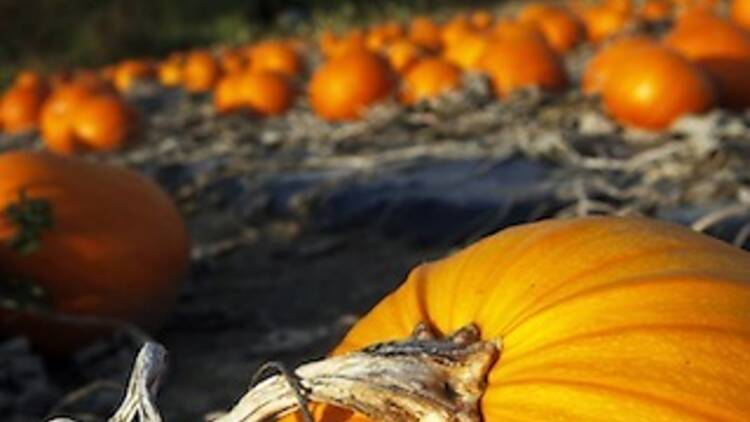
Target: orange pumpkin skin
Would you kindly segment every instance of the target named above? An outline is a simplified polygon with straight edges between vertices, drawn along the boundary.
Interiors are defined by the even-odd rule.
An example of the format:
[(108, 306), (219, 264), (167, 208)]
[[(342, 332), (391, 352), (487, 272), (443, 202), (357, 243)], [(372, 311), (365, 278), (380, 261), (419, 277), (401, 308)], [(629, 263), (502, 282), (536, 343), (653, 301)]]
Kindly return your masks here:
[(582, 14), (582, 18), (589, 38), (593, 43), (598, 43), (622, 31), (630, 20), (630, 16), (626, 13), (601, 5), (588, 8)]
[(450, 44), (446, 43), (446, 47), (443, 52), (443, 57), (447, 60), (465, 70), (474, 70), (478, 68), (478, 63), (487, 45), (487, 37), (483, 34), (473, 31), (464, 34), (460, 40)]
[(582, 22), (571, 12), (563, 7), (551, 5), (534, 4), (527, 7), (520, 13), (519, 18), (521, 21), (536, 25), (543, 34), (551, 46), (556, 50), (561, 53), (567, 52), (585, 39), (585, 28)]
[(243, 102), (240, 87), (242, 76), (240, 73), (230, 73), (222, 77), (215, 86), (213, 93), (213, 103), (217, 113), (224, 114), (235, 112), (243, 107)]
[[(416, 324), (425, 320), (441, 333), (451, 333), (470, 322), (478, 325), (484, 340), (502, 339), (502, 354), (488, 375), (487, 387), (479, 405), (484, 421), (588, 421), (597, 422), (678, 421), (693, 422), (750, 420), (750, 402), (745, 394), (750, 390), (750, 378), (737, 369), (750, 366), (750, 254), (719, 241), (666, 222), (636, 218), (593, 217), (545, 221), (506, 229), (440, 261), (424, 264), (411, 271), (405, 282), (357, 322), (333, 353), (339, 354), (384, 341), (407, 338)], [(315, 413), (324, 415), (318, 422), (346, 422), (346, 412), (320, 405)]]
[(700, 113), (709, 109), (715, 104), (715, 92), (712, 84), (704, 72), (674, 51), (663, 48), (648, 48), (640, 50), (628, 60), (623, 60), (610, 74), (602, 90), (604, 103), (608, 111), (619, 121), (627, 125), (656, 130), (665, 128), (682, 115)]
[(488, 74), (492, 82), (497, 97), (504, 97), (518, 89), (535, 86), (552, 91), (561, 90), (567, 86), (568, 78), (560, 58), (546, 43), (528, 39), (497, 39), (489, 44), (480, 60), (479, 66)]
[(277, 72), (292, 77), (297, 76), (301, 71), (302, 65), (298, 54), (289, 44), (281, 41), (267, 41), (258, 44), (251, 48), (249, 53), (250, 69), (257, 72), (264, 71)]
[(628, 59), (637, 53), (640, 48), (659, 48), (659, 44), (656, 41), (644, 36), (633, 36), (619, 39), (614, 41), (599, 51), (589, 62), (586, 66), (582, 79), (582, 91), (586, 94), (590, 95), (598, 93), (602, 90), (612, 71), (618, 67), (620, 62)]
[(441, 27), (441, 34), (442, 44), (444, 47), (448, 47), (456, 43), (460, 43), (466, 35), (478, 32), (473, 26), (465, 15), (461, 14), (455, 16)]
[(461, 84), (461, 79), (462, 73), (460, 68), (444, 60), (437, 58), (426, 58), (415, 64), (406, 74), (404, 78), (405, 85), (401, 97), (402, 102), (406, 104), (413, 104), (418, 101), (423, 99), (435, 97), (446, 92), (457, 89)]
[(221, 70), (217, 61), (210, 52), (201, 50), (190, 52), (186, 57), (185, 63), (182, 73), (183, 86), (188, 92), (195, 93), (201, 93), (211, 90), (221, 75)]
[(352, 120), (361, 117), (368, 107), (390, 95), (395, 85), (392, 70), (386, 61), (377, 54), (363, 51), (356, 51), (331, 60), (324, 64), (314, 73), (309, 86), (309, 97), (312, 108), (320, 117), (332, 121)]
[(83, 102), (75, 112), (73, 119), (73, 125), (76, 138), (87, 147), (95, 150), (106, 151), (118, 149), (124, 146), (132, 132), (134, 124), (135, 112), (120, 98), (114, 95), (102, 94), (90, 98)]
[(159, 81), (163, 86), (172, 87), (179, 86), (182, 82), (184, 62), (184, 57), (180, 54), (175, 54), (170, 56), (161, 62), (158, 67), (158, 73)]
[(341, 37), (337, 37), (336, 35), (329, 31), (323, 33), (319, 42), (322, 53), (328, 58), (334, 58), (360, 51), (369, 51), (365, 33), (361, 30), (354, 30)]
[(671, 16), (673, 9), (673, 4), (666, 0), (646, 0), (643, 4), (639, 12), (640, 17), (647, 21), (658, 21), (667, 19)]
[(111, 69), (113, 82), (118, 91), (123, 92), (128, 92), (137, 81), (149, 79), (154, 76), (154, 66), (150, 61), (144, 60), (125, 60)]
[(483, 30), (487, 29), (491, 27), (494, 21), (494, 16), (490, 11), (486, 10), (476, 10), (470, 15), (469, 19), (473, 27), (477, 29)]
[(731, 23), (712, 15), (704, 13), (691, 15), (681, 20), (664, 39), (665, 44), (681, 53), (704, 68), (716, 81), (721, 104), (732, 108), (744, 108), (750, 106), (750, 38), (750, 33)]
[(507, 19), (499, 20), (491, 31), (491, 35), (493, 38), (510, 40), (519, 40), (530, 39), (541, 42), (546, 42), (546, 39), (543, 34), (536, 25), (526, 22), (522, 22), (517, 20)]
[(0, 106), (0, 120), (5, 131), (9, 133), (18, 133), (30, 131), (37, 127), (38, 120), (42, 105), (46, 95), (46, 89), (38, 86), (13, 86), (3, 96)]
[(425, 51), (422, 48), (408, 40), (402, 39), (394, 42), (386, 49), (385, 54), (392, 68), (399, 74), (403, 74), (420, 59), (426, 55)]
[(240, 75), (238, 80), (240, 97), (241, 103), (256, 113), (262, 116), (275, 116), (285, 113), (293, 104), (295, 95), (294, 90), (287, 76), (281, 73), (266, 71), (251, 71)]
[(45, 102), (40, 117), (40, 132), (48, 149), (57, 153), (68, 154), (75, 152), (79, 147), (75, 134), (73, 117), (77, 109), (82, 106), (84, 102), (90, 98), (96, 93), (95, 89), (86, 85), (77, 83), (69, 83), (69, 84), (58, 87)]
[(730, 8), (730, 15), (732, 20), (738, 25), (746, 29), (750, 29), (750, 1), (746, 0), (732, 0)]
[(428, 50), (437, 51), (442, 47), (442, 32), (440, 27), (428, 17), (420, 16), (413, 18), (409, 27), (408, 36), (409, 40), (418, 45)]
[[(4, 245), (16, 231), (3, 219), (0, 223), (0, 264), (3, 274), (32, 280), (46, 290), (53, 309), (64, 314), (110, 318), (128, 321), (149, 329), (156, 328), (163, 322), (176, 298), (178, 289), (189, 263), (189, 243), (182, 219), (168, 196), (152, 182), (130, 170), (50, 154), (30, 152), (13, 152), (0, 155), (0, 210), (17, 201), (19, 189), (25, 189), (28, 198), (46, 200), (52, 205), (54, 227), (42, 234), (40, 248), (30, 255), (20, 255)], [(68, 324), (0, 310), (0, 332), (8, 334), (27, 334), (37, 347), (51, 354), (66, 354), (100, 334), (102, 330)]]

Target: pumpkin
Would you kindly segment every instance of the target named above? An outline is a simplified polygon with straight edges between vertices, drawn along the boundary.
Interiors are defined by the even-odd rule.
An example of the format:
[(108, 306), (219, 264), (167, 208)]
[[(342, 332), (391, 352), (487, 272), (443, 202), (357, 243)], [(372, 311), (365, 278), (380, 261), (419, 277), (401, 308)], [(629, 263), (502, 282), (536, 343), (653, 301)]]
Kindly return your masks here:
[(582, 22), (569, 10), (560, 6), (552, 5), (532, 4), (521, 11), (519, 18), (521, 21), (536, 25), (543, 34), (552, 47), (559, 52), (563, 53), (568, 51), (577, 45), (585, 39), (585, 28)]
[(443, 52), (443, 58), (465, 70), (473, 70), (477, 69), (479, 60), (481, 57), (487, 44), (487, 36), (476, 31), (472, 31), (463, 35), (459, 41), (453, 43), (447, 44)]
[(442, 47), (448, 47), (458, 43), (462, 43), (465, 36), (477, 33), (477, 29), (473, 26), (465, 15), (460, 14), (455, 16), (449, 21), (442, 26), (441, 31)]
[(128, 140), (135, 127), (136, 112), (119, 97), (115, 95), (105, 93), (90, 97), (81, 103), (75, 111), (73, 117), (73, 125), (75, 137), (87, 148), (100, 151), (108, 151), (122, 148)]
[[(135, 172), (122, 168), (43, 153), (29, 152), (11, 152), (0, 155), (0, 209), (6, 210), (8, 206), (18, 202), (19, 191), (23, 190), (28, 199), (47, 201), (51, 208), (52, 226), (40, 234), (38, 249), (29, 254), (20, 254), (5, 245), (19, 230), (5, 218), (0, 220), (0, 269), (4, 275), (32, 281), (45, 290), (49, 304), (54, 311), (75, 316), (109, 318), (133, 323), (148, 329), (155, 329), (164, 321), (176, 299), (178, 288), (189, 264), (189, 244), (185, 227), (178, 212), (168, 196), (152, 182)], [(38, 348), (52, 354), (63, 354), (74, 350), (101, 333), (100, 329), (17, 311), (0, 310), (0, 332), (7, 334), (26, 334)]]
[(39, 88), (46, 89), (47, 87), (47, 82), (43, 76), (36, 72), (27, 70), (17, 73), (12, 86), (19, 87)]
[(151, 78), (155, 75), (155, 70), (152, 62), (148, 60), (130, 59), (131, 60), (126, 60), (111, 68), (113, 82), (118, 91), (122, 92), (126, 92), (130, 90), (136, 82), (146, 80)]
[(491, 12), (487, 10), (482, 9), (476, 10), (470, 15), (469, 20), (473, 27), (480, 30), (484, 30), (490, 28), (494, 22), (494, 18)]
[(732, 20), (738, 25), (746, 29), (750, 30), (750, 1), (746, 0), (732, 0), (730, 6), (730, 15)]
[(673, 8), (673, 4), (666, 0), (646, 0), (642, 5), (639, 12), (639, 16), (646, 21), (650, 22), (666, 20), (671, 16)]
[(56, 88), (42, 106), (40, 118), (40, 132), (47, 147), (52, 151), (66, 154), (75, 152), (78, 147), (74, 129), (73, 118), (77, 109), (87, 100), (97, 92), (96, 88), (83, 83), (69, 83)]
[(496, 39), (486, 47), (478, 65), (489, 75), (497, 97), (504, 97), (516, 90), (533, 86), (552, 91), (560, 90), (566, 87), (568, 79), (565, 69), (559, 56), (547, 43), (529, 39)]
[(461, 84), (462, 73), (460, 68), (450, 62), (437, 58), (426, 58), (413, 65), (405, 75), (404, 80), (404, 86), (401, 95), (401, 101), (407, 104), (413, 104), (418, 101), (423, 99), (432, 98), (449, 91), (457, 89)]
[(368, 51), (366, 37), (364, 31), (360, 30), (354, 30), (342, 37), (338, 37), (334, 34), (330, 32), (325, 32), (321, 35), (320, 46), (323, 55), (329, 58), (334, 58), (358, 51)]
[(196, 50), (187, 54), (182, 72), (182, 80), (184, 88), (189, 92), (194, 93), (202, 93), (211, 90), (221, 75), (221, 70), (218, 62), (210, 52), (203, 50)]
[(703, 71), (678, 53), (666, 48), (641, 48), (627, 60), (620, 61), (610, 73), (602, 90), (602, 97), (607, 110), (620, 122), (632, 126), (656, 130), (666, 128), (677, 118), (683, 115), (701, 113), (711, 108), (715, 102), (715, 92), (712, 84)]
[(312, 108), (320, 117), (332, 121), (351, 120), (361, 117), (368, 107), (390, 95), (394, 87), (395, 83), (392, 71), (386, 60), (377, 54), (365, 51), (354, 51), (339, 57), (331, 59), (316, 70), (309, 84), (309, 97)]
[[(421, 265), (411, 271), (405, 282), (358, 321), (328, 359), (301, 366), (295, 371), (303, 390), (313, 401), (359, 409), (376, 421), (580, 421), (603, 422), (663, 421), (742, 421), (750, 419), (750, 377), (737, 368), (750, 367), (750, 254), (725, 243), (674, 224), (640, 218), (590, 217), (547, 221), (513, 227), (486, 238), (442, 260)], [(268, 416), (293, 411), (297, 404), (282, 375), (263, 381), (238, 404), (226, 420), (259, 421)], [(363, 417), (329, 405), (318, 405), (315, 413), (319, 422), (364, 421)]]
[(665, 44), (681, 53), (698, 64), (712, 76), (717, 84), (721, 104), (731, 108), (744, 108), (750, 106), (750, 33), (732, 23), (706, 13), (699, 13), (682, 18), (664, 40)]
[(294, 101), (294, 90), (289, 80), (287, 75), (281, 73), (268, 71), (251, 71), (240, 74), (237, 82), (239, 85), (239, 96), (242, 104), (254, 112), (262, 116), (273, 116), (282, 114), (292, 106)]
[(582, 18), (589, 38), (593, 43), (598, 43), (622, 31), (630, 21), (630, 15), (613, 8), (602, 5), (589, 7), (582, 12)]
[(232, 113), (244, 107), (242, 96), (242, 92), (240, 88), (242, 77), (242, 73), (230, 73), (223, 76), (217, 83), (213, 91), (213, 101), (214, 107), (218, 113), (223, 114)]
[(297, 76), (301, 71), (301, 61), (296, 51), (287, 43), (280, 41), (266, 41), (255, 45), (251, 48), (249, 53), (250, 69), (257, 72), (263, 71), (276, 72), (292, 77)]
[(40, 86), (32, 85), (26, 86), (22, 85), (12, 87), (4, 94), (0, 103), (0, 120), (5, 131), (12, 134), (30, 131), (37, 127), (38, 120), (42, 105), (47, 93), (46, 88)]
[(182, 78), (184, 63), (184, 56), (181, 54), (173, 54), (168, 57), (159, 64), (158, 69), (158, 76), (161, 84), (168, 87), (174, 87), (179, 86), (182, 82)]
[(582, 79), (582, 91), (587, 94), (596, 94), (600, 92), (606, 83), (612, 71), (617, 68), (622, 61), (630, 60), (637, 52), (640, 48), (659, 48), (659, 44), (655, 41), (645, 36), (632, 36), (618, 39), (607, 45), (597, 52), (587, 64), (584, 71)]
[(221, 69), (224, 74), (239, 72), (245, 70), (248, 66), (248, 59), (244, 53), (238, 49), (229, 49), (224, 51), (220, 55), (220, 65)]
[(425, 50), (407, 39), (402, 39), (394, 42), (386, 49), (385, 54), (391, 66), (397, 73), (402, 74), (406, 72), (413, 64), (426, 55)]
[(546, 42), (546, 39), (536, 25), (511, 19), (505, 19), (498, 21), (491, 31), (491, 37), (496, 38), (509, 40), (530, 39), (542, 42)]
[(408, 32), (408, 37), (410, 41), (428, 50), (437, 51), (442, 47), (442, 32), (440, 26), (428, 17), (422, 16), (417, 16), (411, 20)]

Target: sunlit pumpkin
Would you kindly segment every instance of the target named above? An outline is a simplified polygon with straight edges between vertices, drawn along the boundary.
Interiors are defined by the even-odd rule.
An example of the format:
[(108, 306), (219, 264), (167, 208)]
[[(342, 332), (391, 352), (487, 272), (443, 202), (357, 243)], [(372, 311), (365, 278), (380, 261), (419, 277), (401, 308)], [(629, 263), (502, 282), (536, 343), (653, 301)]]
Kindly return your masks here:
[(633, 10), (633, 4), (632, 0), (607, 0), (601, 3), (606, 7), (621, 13), (630, 14)]
[(546, 39), (536, 25), (526, 22), (522, 22), (518, 20), (506, 18), (498, 21), (491, 30), (490, 34), (492, 38), (497, 38), (509, 40), (516, 40), (531, 39), (537, 41), (546, 42)]
[(577, 45), (585, 39), (585, 28), (582, 22), (569, 10), (560, 6), (543, 4), (533, 4), (523, 9), (519, 15), (521, 21), (536, 25), (543, 34), (552, 47), (559, 52), (566, 52)]
[(241, 73), (237, 82), (239, 86), (239, 94), (242, 105), (254, 112), (262, 116), (274, 116), (282, 114), (286, 111), (293, 105), (294, 97), (294, 90), (287, 75), (281, 73), (269, 71), (250, 71)]
[(462, 71), (459, 67), (447, 61), (437, 58), (426, 58), (421, 60), (411, 67), (404, 77), (404, 86), (401, 95), (401, 99), (405, 104), (412, 104), (423, 99), (432, 98), (449, 91), (457, 89), (461, 84)]
[(404, 39), (393, 42), (386, 50), (385, 55), (391, 66), (397, 73), (402, 74), (421, 58), (425, 56), (426, 54), (424, 49), (411, 41)]
[(99, 94), (86, 99), (75, 110), (73, 118), (73, 125), (75, 138), (88, 149), (103, 151), (119, 149), (125, 145), (134, 129), (136, 116), (135, 111), (119, 97), (111, 94)]
[(730, 15), (732, 20), (738, 25), (746, 29), (750, 30), (750, 1), (746, 0), (732, 0), (730, 8)]
[(488, 43), (488, 37), (484, 34), (474, 31), (463, 34), (461, 39), (452, 43), (447, 43), (443, 53), (445, 59), (466, 70), (473, 70), (477, 68), (479, 61)]
[(179, 86), (182, 82), (183, 77), (184, 57), (182, 54), (173, 54), (168, 57), (158, 65), (158, 77), (161, 84), (165, 86), (172, 87)]
[(582, 14), (582, 18), (586, 28), (587, 35), (592, 42), (598, 43), (622, 31), (626, 26), (630, 20), (630, 15), (624, 12), (602, 5), (597, 5), (585, 9)]
[(487, 29), (491, 27), (494, 21), (494, 17), (492, 13), (487, 10), (481, 9), (473, 11), (469, 18), (470, 22), (474, 28), (482, 30)]
[(631, 36), (618, 39), (607, 45), (597, 52), (587, 64), (584, 71), (582, 79), (582, 91), (587, 94), (594, 94), (598, 93), (602, 90), (612, 71), (617, 68), (622, 61), (631, 60), (637, 53), (638, 49), (645, 48), (659, 48), (658, 42), (645, 36)]
[(417, 16), (411, 20), (408, 32), (408, 37), (410, 41), (428, 50), (437, 51), (442, 47), (442, 32), (440, 26), (431, 19), (424, 16)]
[(681, 19), (669, 34), (665, 37), (664, 42), (670, 47), (678, 51), (704, 68), (714, 79), (717, 83), (721, 104), (733, 108), (744, 108), (750, 106), (750, 33), (730, 22), (709, 14), (695, 14), (689, 18)]
[(75, 152), (79, 147), (74, 128), (74, 117), (76, 112), (85, 102), (99, 91), (96, 87), (82, 83), (71, 82), (55, 89), (43, 105), (40, 117), (40, 132), (48, 149), (55, 152), (67, 154)]
[(351, 53), (359, 51), (368, 51), (366, 36), (365, 32), (360, 29), (355, 29), (342, 36), (337, 36), (331, 32), (327, 31), (322, 34), (319, 42), (321, 50), (326, 58), (334, 58)]
[(394, 87), (394, 78), (391, 69), (386, 60), (376, 54), (365, 51), (356, 51), (330, 60), (316, 70), (309, 84), (309, 95), (312, 108), (319, 116), (332, 121), (355, 119), (362, 116), (368, 107), (390, 95)]
[(671, 16), (673, 9), (672, 3), (667, 0), (647, 0), (642, 5), (639, 12), (639, 16), (645, 20), (650, 22), (657, 21), (661, 21), (667, 19)]
[(295, 77), (300, 73), (302, 65), (301, 60), (298, 54), (289, 44), (282, 41), (267, 41), (254, 45), (250, 50), (249, 55), (250, 69), (257, 72), (266, 71), (281, 73), (290, 77)]
[(243, 73), (237, 72), (226, 74), (218, 81), (213, 90), (213, 103), (215, 108), (218, 113), (223, 114), (231, 113), (239, 110), (244, 107), (242, 96), (242, 92), (240, 88)]
[(34, 130), (37, 126), (39, 116), (43, 102), (48, 92), (45, 87), (34, 85), (25, 86), (21, 85), (12, 87), (4, 94), (0, 103), (0, 118), (4, 130), (8, 133), (19, 133)]
[(248, 59), (244, 53), (239, 49), (228, 49), (222, 52), (221, 52), (219, 60), (221, 69), (224, 74), (239, 72), (245, 70), (248, 66)]
[[(416, 325), (425, 322), (445, 336), (473, 323), (478, 327), (482, 341), (500, 345), (497, 359), (489, 366), (478, 405), (479, 417), (466, 421), (579, 421), (606, 422), (659, 421), (740, 421), (750, 419), (749, 377), (737, 369), (750, 366), (750, 257), (744, 250), (670, 223), (638, 218), (592, 217), (546, 221), (513, 227), (486, 238), (446, 258), (414, 268), (403, 283), (356, 323), (332, 354), (346, 360), (343, 354), (376, 344), (408, 338)], [(367, 419), (347, 419), (352, 413), (322, 404), (315, 409), (318, 422), (342, 422)], [(416, 401), (434, 386), (417, 383), (409, 387), (409, 376), (419, 379), (416, 372), (399, 374), (410, 391), (390, 392)], [(317, 377), (299, 381), (304, 384), (348, 385), (334, 373), (322, 373)], [(357, 384), (360, 395), (367, 390), (368, 380), (362, 378)], [(463, 381), (447, 378), (442, 385), (448, 388)], [(284, 422), (300, 420), (288, 415)]]
[(626, 60), (622, 60), (610, 72), (602, 90), (603, 99), (608, 112), (621, 122), (627, 125), (656, 130), (666, 128), (677, 118), (686, 114), (694, 114), (705, 112), (715, 104), (715, 93), (713, 85), (702, 70), (679, 54), (666, 48), (640, 48)]
[(154, 65), (150, 60), (130, 59), (122, 62), (112, 67), (112, 79), (114, 84), (118, 91), (123, 92), (127, 92), (133, 87), (134, 83), (152, 78), (155, 73)]
[(555, 91), (565, 88), (567, 84), (567, 75), (560, 57), (547, 43), (529, 39), (496, 39), (486, 47), (478, 66), (489, 75), (497, 97), (504, 97), (518, 89), (529, 87), (537, 87), (547, 90)]
[[(189, 263), (189, 243), (183, 221), (168, 196), (152, 182), (135, 172), (119, 167), (88, 162), (72, 158), (32, 152), (13, 152), (0, 155), (0, 211), (18, 202), (21, 189), (29, 200), (45, 200), (50, 206), (51, 226), (40, 233), (38, 247), (29, 254), (20, 254), (8, 246), (9, 239), (18, 234), (18, 227), (5, 218), (0, 219), (0, 267), (5, 275), (32, 281), (42, 287), (53, 310), (63, 314), (117, 319), (152, 329), (158, 327), (169, 313)], [(38, 348), (53, 354), (68, 353), (101, 332), (101, 327), (51, 320), (45, 317), (0, 310), (0, 332), (7, 334), (26, 334)]]
[(217, 60), (209, 51), (203, 50), (196, 50), (187, 54), (182, 72), (182, 82), (184, 87), (188, 92), (195, 93), (201, 93), (211, 90), (221, 75), (221, 69)]
[(13, 84), (14, 87), (19, 87), (36, 88), (47, 89), (47, 82), (45, 78), (40, 74), (36, 72), (28, 70), (26, 70), (18, 73), (15, 78)]
[(441, 34), (442, 44), (444, 47), (448, 47), (458, 43), (462, 43), (465, 36), (479, 32), (470, 22), (467, 16), (463, 14), (459, 14), (455, 16), (441, 27)]

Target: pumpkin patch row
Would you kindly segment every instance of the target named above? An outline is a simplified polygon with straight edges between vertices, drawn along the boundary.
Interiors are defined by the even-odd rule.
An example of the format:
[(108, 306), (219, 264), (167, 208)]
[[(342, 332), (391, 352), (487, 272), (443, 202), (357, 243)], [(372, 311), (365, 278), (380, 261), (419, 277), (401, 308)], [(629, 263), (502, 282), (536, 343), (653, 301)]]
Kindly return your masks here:
[[(580, 88), (588, 95), (601, 95), (606, 112), (623, 125), (658, 130), (668, 127), (674, 120), (686, 114), (704, 112), (716, 106), (742, 110), (750, 103), (750, 0), (733, 0), (727, 18), (721, 17), (715, 0), (649, 0), (635, 4), (629, 0), (608, 0), (588, 6), (574, 1), (567, 4), (532, 4), (524, 7), (514, 16), (496, 16), (484, 10), (456, 15), (442, 22), (421, 15), (406, 23), (389, 21), (339, 34), (325, 29), (316, 42), (324, 62), (312, 69), (305, 51), (310, 45), (297, 39), (268, 40), (242, 46), (172, 53), (163, 60), (130, 59), (97, 71), (82, 71), (45, 78), (28, 73), (21, 74), (0, 103), (0, 121), (5, 131), (12, 133), (39, 127), (51, 150), (68, 153), (81, 149), (107, 150), (122, 146), (135, 126), (133, 110), (117, 100), (114, 92), (127, 93), (139, 82), (148, 80), (195, 94), (210, 93), (217, 113), (251, 112), (260, 116), (279, 116), (292, 107), (305, 86), (311, 107), (318, 116), (331, 122), (361, 119), (370, 107), (391, 97), (408, 106), (461, 88), (464, 71), (485, 74), (498, 98), (503, 99), (516, 90), (532, 87), (554, 92), (571, 88), (572, 76), (567, 73), (563, 56), (586, 42), (595, 45), (597, 52), (586, 67)], [(51, 98), (63, 103), (81, 95), (69, 93), (84, 88), (69, 85), (87, 85), (86, 90), (108, 91), (101, 86), (112, 86), (107, 99), (98, 98), (78, 120), (64, 112), (42, 113), (42, 109), (66, 109), (65, 105), (44, 107), (51, 86)], [(651, 22), (673, 22), (672, 28), (661, 38), (638, 35), (638, 28)], [(98, 114), (102, 127), (85, 129), (86, 115)]]

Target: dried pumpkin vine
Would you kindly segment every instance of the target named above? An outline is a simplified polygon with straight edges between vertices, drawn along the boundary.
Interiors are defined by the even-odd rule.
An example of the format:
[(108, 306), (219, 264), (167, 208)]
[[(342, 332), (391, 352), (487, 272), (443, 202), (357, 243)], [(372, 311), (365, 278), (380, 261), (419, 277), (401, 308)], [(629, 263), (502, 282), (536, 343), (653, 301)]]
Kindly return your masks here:
[[(485, 389), (487, 373), (499, 357), (502, 349), (500, 340), (490, 342), (481, 339), (478, 328), (471, 324), (446, 337), (440, 338), (425, 324), (419, 324), (409, 339), (377, 344), (352, 353), (332, 357), (300, 366), (291, 374), (283, 374), (270, 377), (251, 388), (229, 412), (217, 418), (213, 422), (255, 422), (266, 421), (304, 408), (307, 401), (329, 404), (352, 410), (378, 421), (481, 422), (479, 401)], [(154, 403), (159, 382), (165, 370), (166, 352), (160, 344), (149, 342), (144, 345), (137, 357), (124, 400), (110, 422), (162, 422), (161, 417)], [(73, 422), (72, 418), (58, 418), (49, 422)], [(313, 420), (306, 411), (304, 419)]]

